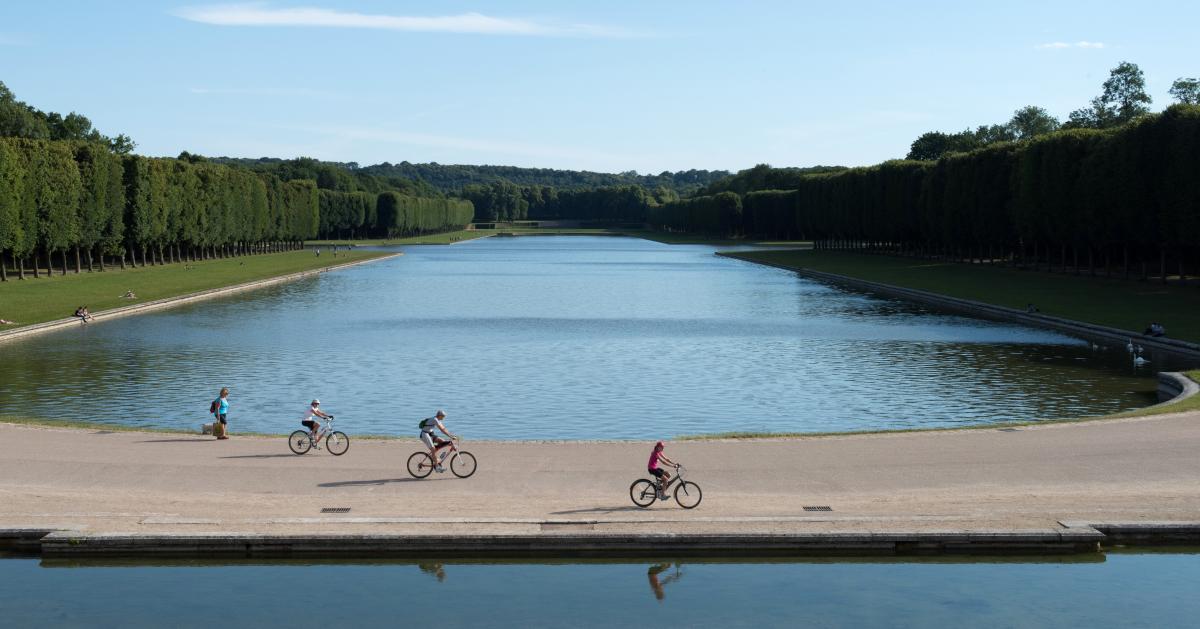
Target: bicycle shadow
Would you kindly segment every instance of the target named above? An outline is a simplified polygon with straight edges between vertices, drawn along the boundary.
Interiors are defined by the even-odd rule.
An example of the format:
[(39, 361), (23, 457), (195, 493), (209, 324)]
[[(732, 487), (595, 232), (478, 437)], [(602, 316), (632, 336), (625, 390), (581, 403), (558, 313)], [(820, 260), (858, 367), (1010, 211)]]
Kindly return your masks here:
[(408, 477), (403, 477), (399, 478), (346, 481), (341, 481), (322, 483), (318, 484), (317, 487), (328, 488), (367, 486), (379, 486), (394, 483), (414, 482), (429, 479), (419, 479)]
[(256, 454), (254, 455), (234, 455), (219, 457), (221, 459), (245, 459), (249, 458), (254, 459), (277, 458), (295, 458), (300, 455), (290, 454)]
[(212, 437), (198, 437), (194, 438), (183, 438), (142, 440), (136, 443), (204, 443), (217, 441)]
[(599, 507), (549, 512), (553, 515), (563, 515), (587, 513), (603, 513), (636, 511), (644, 511), (643, 508), (635, 506), (616, 506), (612, 507)]

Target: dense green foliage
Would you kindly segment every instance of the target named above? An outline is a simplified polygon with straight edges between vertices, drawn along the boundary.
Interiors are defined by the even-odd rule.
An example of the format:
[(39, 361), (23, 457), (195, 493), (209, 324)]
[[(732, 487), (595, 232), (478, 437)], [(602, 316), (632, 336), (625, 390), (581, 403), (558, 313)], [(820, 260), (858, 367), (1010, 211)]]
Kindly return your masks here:
[[(53, 254), (62, 253), (61, 269), (67, 272), (67, 251), (75, 251), (74, 270), (81, 270), (81, 252), (87, 255), (90, 270), (98, 253), (102, 268), (105, 256), (118, 256), (124, 265), (126, 253), (141, 264), (218, 256), (287, 247), (316, 235), (320, 218), (316, 184), (306, 180), (284, 182), (277, 178), (215, 164), (117, 155), (103, 144), (0, 137), (0, 254), (7, 254), (22, 277), (26, 257), (44, 254), (47, 268), (54, 267)], [(0, 277), (7, 274), (7, 265), (0, 263)], [(35, 259), (33, 269), (36, 275), (40, 266)]]
[(473, 203), (475, 208), (475, 220), (483, 222), (519, 220), (584, 220), (610, 223), (629, 222), (644, 223), (648, 208), (661, 203), (678, 199), (678, 195), (666, 188), (660, 188), (652, 193), (637, 185), (612, 186), (579, 190), (559, 190), (553, 187), (536, 185), (522, 186), (505, 182), (496, 182), (486, 185), (468, 185), (458, 194)]
[(734, 175), (711, 183), (700, 192), (699, 196), (716, 194), (722, 192), (732, 192), (742, 195), (754, 190), (793, 189), (807, 175), (845, 171), (846, 167), (836, 166), (818, 166), (803, 168), (790, 167), (786, 168), (774, 168), (765, 164), (759, 164), (752, 168), (740, 171)]
[(15, 98), (14, 94), (0, 81), (0, 137), (10, 137), (45, 140), (73, 140), (104, 144), (116, 153), (127, 154), (133, 150), (135, 143), (127, 136), (108, 137), (93, 128), (91, 121), (86, 117), (74, 112), (64, 115), (54, 112), (44, 112)]
[[(99, 133), (79, 114), (44, 113), (20, 101), (0, 82), (0, 280), (6, 280), (10, 266), (24, 279), (27, 262), (35, 277), (57, 265), (65, 275), (69, 267), (68, 252), (74, 252), (74, 271), (81, 272), (84, 255), (90, 270), (114, 256), (124, 268), (128, 259), (141, 265), (299, 248), (304, 239), (318, 236), (389, 236), (461, 228), (473, 218), (470, 202), (447, 198), (425, 182), (357, 172), (344, 166), (305, 158), (290, 160), (212, 160), (185, 151), (175, 160), (128, 155), (134, 144), (125, 136), (110, 138)], [(383, 195), (391, 211), (381, 223), (377, 208)]]
[[(1003, 124), (985, 125), (955, 133), (933, 131), (922, 134), (912, 144), (906, 160), (935, 160), (953, 153), (967, 152), (1004, 142), (1029, 140), (1062, 129), (1105, 129), (1123, 125), (1142, 115), (1149, 113), (1150, 96), (1146, 93), (1143, 73), (1135, 63), (1123, 62), (1111, 70), (1109, 78), (1102, 85), (1102, 93), (1091, 101), (1089, 106), (1071, 112), (1066, 123), (1062, 124), (1044, 109), (1036, 106), (1028, 106), (1017, 110), (1009, 121)], [(1187, 104), (1189, 95), (1187, 79), (1179, 79), (1171, 91), (1179, 102)]]
[[(356, 163), (322, 162), (308, 158), (285, 160), (270, 158), (244, 159), (208, 158), (215, 162), (246, 167), (258, 172), (269, 173), (284, 179), (312, 179), (321, 189), (344, 193), (393, 191), (409, 197), (437, 197), (451, 195), (470, 200), (475, 206), (474, 221), (550, 220), (557, 219), (608, 222), (642, 222), (649, 206), (674, 200), (729, 176), (727, 171), (692, 171), (666, 172), (656, 175), (641, 175), (631, 172), (615, 174), (562, 170), (512, 167), (399, 163), (361, 167)], [(338, 206), (335, 210), (339, 218), (323, 219), (321, 234), (327, 238), (357, 233), (345, 218), (353, 211)], [(386, 228), (381, 227), (363, 232), (379, 236), (385, 234)], [(332, 203), (332, 199), (323, 197), (323, 204)], [(375, 225), (368, 217), (366, 225)]]
[(261, 173), (273, 175), (285, 181), (305, 179), (315, 181), (319, 189), (340, 192), (363, 192), (375, 194), (392, 191), (412, 196), (431, 197), (442, 197), (442, 192), (424, 181), (391, 175), (378, 175), (369, 173), (352, 163), (325, 162), (305, 157), (287, 160), (275, 158), (248, 159), (223, 157), (207, 158), (183, 153), (180, 159), (203, 160), (245, 168)]
[(403, 236), (446, 229), (455, 226), (463, 226), (470, 222), (474, 213), (474, 207), (470, 201), (459, 199), (413, 197), (395, 192), (385, 192), (379, 195), (377, 204), (378, 228), (387, 237)]
[(673, 172), (665, 171), (656, 175), (640, 175), (632, 171), (617, 174), (580, 171), (503, 166), (471, 165), (414, 164), (407, 162), (393, 164), (385, 163), (361, 168), (360, 172), (372, 175), (425, 181), (443, 192), (451, 193), (473, 184), (511, 183), (520, 186), (547, 186), (561, 190), (579, 190), (606, 187), (637, 185), (650, 190), (665, 188), (681, 195), (686, 195), (729, 175), (728, 171), (693, 170)]
[(892, 161), (877, 166), (801, 177), (788, 191), (752, 191), (743, 198), (739, 214), (731, 201), (708, 195), (667, 204), (650, 212), (650, 223), (661, 228), (719, 235), (778, 239), (798, 237), (818, 241), (818, 246), (884, 249), (924, 255), (1055, 264), (1093, 269), (1100, 260), (1107, 269), (1115, 258), (1128, 274), (1132, 261), (1155, 265), (1164, 278), (1169, 266), (1183, 275), (1185, 262), (1200, 255), (1200, 106), (1175, 105), (1162, 114), (1142, 116), (1123, 126), (1105, 130), (1078, 129), (1061, 131), (1023, 143), (1002, 143), (968, 153), (953, 154), (936, 161)]

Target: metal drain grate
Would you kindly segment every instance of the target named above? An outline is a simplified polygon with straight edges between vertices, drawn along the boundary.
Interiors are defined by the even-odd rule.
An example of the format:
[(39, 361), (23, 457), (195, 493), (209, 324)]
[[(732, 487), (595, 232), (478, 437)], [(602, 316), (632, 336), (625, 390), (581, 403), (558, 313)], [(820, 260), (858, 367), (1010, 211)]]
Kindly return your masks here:
[(803, 510), (807, 512), (829, 512), (833, 509), (829, 506), (803, 506)]
[(321, 513), (347, 513), (351, 511), (351, 508), (345, 507), (327, 507), (321, 509)]

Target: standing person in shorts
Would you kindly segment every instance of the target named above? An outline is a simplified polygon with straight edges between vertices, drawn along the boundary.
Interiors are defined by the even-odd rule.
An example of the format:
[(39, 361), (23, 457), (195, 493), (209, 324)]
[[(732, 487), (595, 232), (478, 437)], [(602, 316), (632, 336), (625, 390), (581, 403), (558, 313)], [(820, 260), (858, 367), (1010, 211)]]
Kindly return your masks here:
[(650, 457), (648, 463), (647, 471), (658, 479), (659, 499), (666, 499), (665, 488), (671, 477), (670, 473), (658, 466), (660, 461), (673, 467), (679, 466), (668, 458), (663, 453), (665, 447), (663, 441), (658, 441), (653, 449)]
[(227, 416), (229, 404), (227, 399), (229, 394), (229, 388), (222, 388), (219, 393), (219, 397), (213, 402), (214, 426), (214, 433), (217, 439), (221, 440), (228, 439), (227, 430)]

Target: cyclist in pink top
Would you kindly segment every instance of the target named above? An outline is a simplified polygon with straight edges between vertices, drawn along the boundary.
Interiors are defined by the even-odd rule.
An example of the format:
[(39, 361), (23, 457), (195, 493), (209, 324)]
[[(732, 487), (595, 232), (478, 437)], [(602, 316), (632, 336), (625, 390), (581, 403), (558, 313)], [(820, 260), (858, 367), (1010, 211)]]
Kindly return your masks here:
[(657, 478), (660, 499), (664, 498), (663, 489), (669, 481), (672, 476), (667, 471), (659, 467), (660, 461), (666, 464), (675, 467), (679, 466), (662, 453), (665, 447), (663, 441), (658, 441), (654, 447), (648, 463), (648, 472)]

